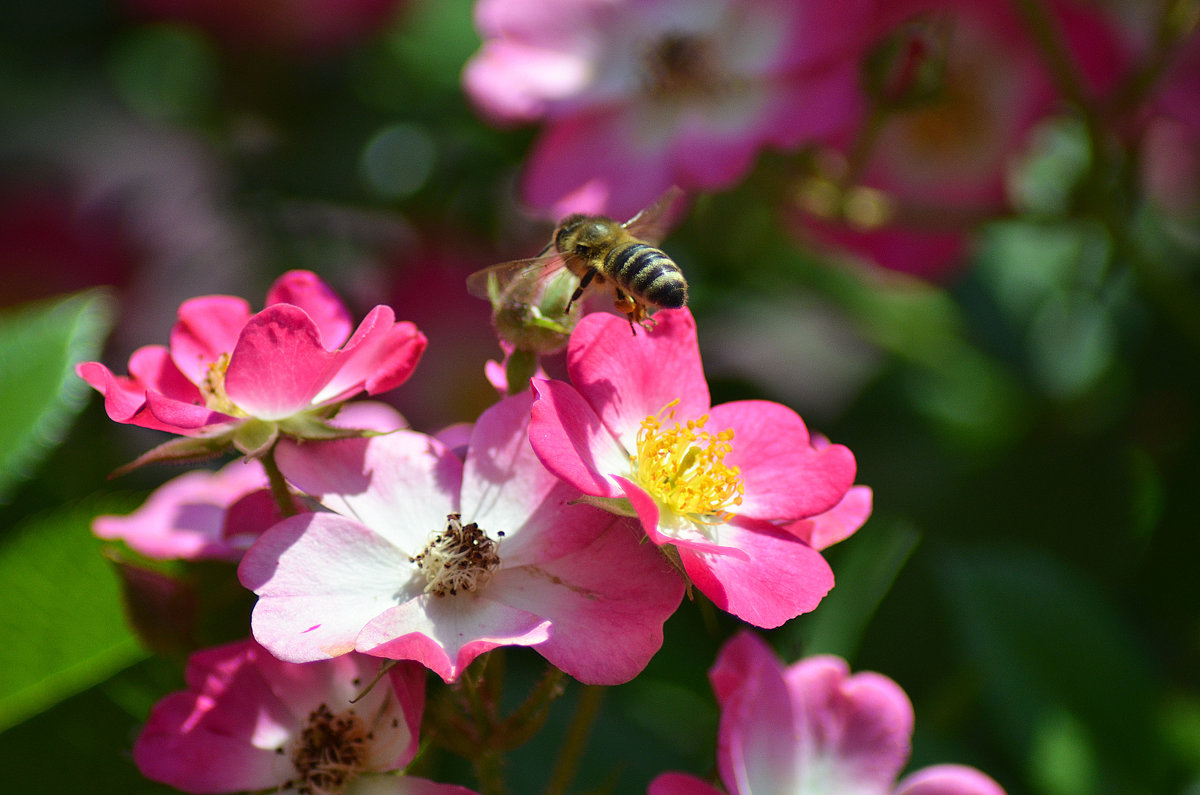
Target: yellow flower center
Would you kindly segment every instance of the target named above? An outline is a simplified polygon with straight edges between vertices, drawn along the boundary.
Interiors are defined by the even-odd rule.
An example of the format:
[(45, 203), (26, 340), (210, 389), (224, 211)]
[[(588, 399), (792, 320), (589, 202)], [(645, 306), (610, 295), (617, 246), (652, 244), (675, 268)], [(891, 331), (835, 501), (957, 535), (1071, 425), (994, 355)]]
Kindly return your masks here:
[(637, 451), (631, 457), (634, 479), (661, 504), (676, 513), (705, 524), (722, 524), (735, 515), (729, 508), (742, 504), (744, 492), (739, 467), (724, 464), (724, 457), (732, 450), (733, 430), (729, 428), (714, 434), (703, 429), (709, 418), (708, 414), (682, 425), (675, 421), (674, 407), (680, 402), (676, 400), (668, 404), (657, 414), (643, 420), (637, 436)]
[(206, 407), (211, 410), (238, 417), (249, 416), (231, 401), (225, 390), (225, 378), (230, 359), (230, 353), (222, 353), (216, 360), (208, 365), (207, 370), (199, 386)]

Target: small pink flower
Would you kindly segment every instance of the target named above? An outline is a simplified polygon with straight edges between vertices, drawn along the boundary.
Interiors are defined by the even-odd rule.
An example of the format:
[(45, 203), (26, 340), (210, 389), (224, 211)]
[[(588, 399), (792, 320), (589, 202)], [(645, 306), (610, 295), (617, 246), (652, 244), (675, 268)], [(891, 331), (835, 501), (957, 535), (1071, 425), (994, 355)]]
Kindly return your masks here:
[[(813, 656), (785, 668), (764, 641), (749, 632), (742, 632), (727, 643), (709, 674), (721, 711), (717, 769), (729, 795), (890, 795), (1005, 795), (998, 783), (975, 769), (954, 765), (942, 765), (924, 769), (896, 783), (896, 778), (908, 760), (914, 718), (911, 703), (897, 683), (879, 673), (863, 672), (851, 675), (845, 661), (835, 656)], [(707, 783), (686, 774), (668, 773), (651, 782), (648, 795), (709, 795), (718, 791)]]
[(712, 407), (700, 359), (694, 320), (686, 309), (658, 311), (655, 330), (633, 336), (624, 319), (601, 313), (585, 316), (571, 337), (566, 357), (571, 383), (535, 379), (530, 441), (538, 457), (551, 472), (611, 511), (635, 513), (652, 542), (670, 546), (690, 580), (718, 606), (757, 626), (773, 627), (815, 607), (833, 585), (832, 572), (818, 551), (779, 527), (826, 513), (843, 501), (853, 481), (856, 466), (851, 452), (841, 445), (813, 446), (801, 417), (782, 405), (765, 401), (740, 401)]
[(415, 795), (470, 795), (465, 788), (387, 774), (406, 766), (415, 755), (424, 700), (424, 674), (420, 666), (404, 663), (395, 666), (353, 704), (379, 672), (379, 660), (351, 654), (335, 660), (302, 665), (278, 661), (250, 639), (194, 653), (189, 660), (186, 673), (188, 689), (166, 696), (154, 708), (133, 749), (134, 761), (146, 777), (192, 793), (218, 793), (263, 790), (286, 792), (403, 793)]
[[(926, 86), (907, 85), (910, 96), (877, 120), (878, 130), (857, 133), (838, 146), (848, 154), (869, 139), (868, 157), (856, 164), (853, 185), (844, 185), (851, 155), (821, 157), (817, 176), (799, 190), (803, 232), (824, 245), (842, 249), (890, 269), (939, 280), (952, 274), (969, 252), (969, 231), (981, 221), (1008, 210), (1007, 181), (1017, 160), (1029, 145), (1032, 128), (1055, 111), (1063, 99), (1028, 28), (1009, 0), (900, 0), (879, 5), (875, 21), (880, 48), (900, 41), (899, 53), (876, 79), (886, 85), (917, 74), (939, 75)], [(1054, 26), (1062, 32), (1071, 69), (1080, 73), (1083, 92), (1098, 95), (1114, 87), (1129, 60), (1127, 49), (1099, 11), (1057, 0), (1045, 4)], [(881, 88), (877, 100), (888, 102), (887, 88)], [(835, 198), (834, 185), (846, 191)]]
[(93, 532), (103, 540), (123, 540), (134, 550), (148, 558), (165, 559), (238, 561), (256, 536), (281, 518), (271, 499), (266, 475), (260, 463), (252, 460), (237, 460), (216, 472), (195, 470), (174, 478), (155, 490), (141, 507), (127, 516), (101, 515), (93, 521)]
[(266, 309), (252, 315), (245, 300), (227, 295), (194, 298), (181, 305), (168, 347), (147, 346), (135, 351), (129, 362), (130, 376), (116, 376), (100, 362), (86, 362), (76, 366), (76, 372), (105, 397), (105, 410), (114, 421), (212, 440), (228, 433), (246, 454), (265, 448), (281, 433), (305, 437), (330, 407), (359, 393), (381, 394), (403, 383), (414, 369), (425, 347), (425, 337), (409, 322), (396, 322), (389, 306), (376, 306), (353, 333), (349, 314), (332, 290), (313, 273), (293, 270), (280, 277), (268, 292)]
[(476, 23), (485, 44), (467, 66), (463, 77), (467, 93), (486, 114), (501, 122), (544, 120), (544, 128), (527, 165), (522, 189), (527, 202), (559, 211), (605, 211), (620, 218), (631, 215), (673, 184), (688, 190), (724, 187), (743, 177), (763, 147), (793, 147), (853, 124), (860, 107), (855, 88), (870, 4), (859, 0), (714, 0), (668, 3), (646, 0), (564, 0), (551, 7), (528, 0), (483, 0), (476, 6)]
[(290, 481), (335, 511), (291, 517), (268, 531), (249, 549), (238, 571), (243, 584), (260, 595), (251, 620), (255, 637), (277, 656), (295, 662), (331, 658), (354, 650), (381, 657), (418, 660), (447, 681), (455, 680), (476, 656), (502, 645), (531, 646), (554, 665), (586, 683), (617, 684), (636, 676), (662, 644), (662, 624), (682, 600), (683, 584), (651, 546), (639, 544), (639, 535), (628, 521), (588, 506), (570, 504), (577, 493), (544, 470), (528, 445), (527, 428), (531, 396), (527, 392), (494, 404), (474, 425), (465, 463), (434, 438), (406, 431), (375, 438), (280, 446), (277, 461)]
[[(93, 532), (100, 539), (124, 541), (139, 554), (155, 559), (210, 560), (239, 561), (245, 551), (262, 532), (284, 518), (269, 490), (266, 474), (258, 460), (244, 459), (230, 463), (219, 471), (194, 470), (172, 479), (155, 490), (141, 507), (126, 516), (100, 515), (93, 522)], [(331, 426), (389, 432), (405, 426), (405, 420), (392, 407), (373, 401), (347, 403), (330, 422)]]

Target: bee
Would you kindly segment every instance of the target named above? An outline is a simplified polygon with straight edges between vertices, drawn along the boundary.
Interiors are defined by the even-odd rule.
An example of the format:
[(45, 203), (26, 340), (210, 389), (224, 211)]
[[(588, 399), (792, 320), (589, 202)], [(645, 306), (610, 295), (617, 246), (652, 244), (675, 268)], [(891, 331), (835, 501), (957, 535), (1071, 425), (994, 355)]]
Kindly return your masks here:
[(687, 283), (678, 265), (665, 253), (654, 246), (664, 235), (671, 218), (669, 212), (683, 192), (673, 186), (652, 204), (623, 224), (603, 215), (574, 214), (566, 217), (557, 226), (550, 243), (534, 258), (502, 263), (472, 274), (468, 279), (468, 289), (473, 295), (490, 299), (497, 310), (516, 305), (535, 308), (541, 322), (560, 313), (555, 306), (547, 307), (547, 297), (562, 292), (564, 273), (569, 275), (574, 288), (560, 315), (565, 320), (572, 307), (589, 288), (611, 286), (615, 294), (615, 308), (628, 317), (630, 323), (653, 328), (648, 308), (679, 308), (686, 305), (688, 293)]

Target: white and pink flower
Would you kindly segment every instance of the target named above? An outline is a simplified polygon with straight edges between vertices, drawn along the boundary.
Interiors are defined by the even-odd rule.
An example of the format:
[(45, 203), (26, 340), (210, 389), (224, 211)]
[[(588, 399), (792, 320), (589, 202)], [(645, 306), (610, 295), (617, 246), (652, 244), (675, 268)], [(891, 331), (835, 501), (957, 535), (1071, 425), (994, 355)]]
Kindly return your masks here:
[(477, 656), (500, 645), (530, 646), (559, 668), (586, 683), (616, 684), (636, 677), (662, 644), (662, 625), (682, 600), (683, 584), (654, 547), (642, 544), (632, 522), (588, 506), (571, 504), (577, 492), (543, 469), (526, 438), (531, 397), (528, 392), (506, 399), (487, 410), (474, 425), (465, 462), (434, 438), (403, 430), (383, 437), (310, 444), (281, 444), (276, 454), (281, 470), (296, 487), (319, 497), (332, 511), (291, 517), (265, 533), (245, 555), (239, 570), (242, 583), (260, 596), (251, 619), (255, 638), (280, 658), (296, 662), (331, 658), (355, 650), (380, 657), (417, 660), (450, 682)]
[(368, 690), (379, 671), (378, 659), (356, 655), (304, 665), (278, 661), (251, 639), (193, 653), (186, 669), (187, 690), (170, 694), (155, 705), (133, 748), (134, 761), (146, 777), (191, 793), (217, 793), (270, 790), (274, 792), (421, 795), (472, 795), (469, 789), (396, 775), (415, 756), (424, 701), (424, 670), (409, 662), (394, 666)]
[(730, 185), (745, 175), (763, 147), (793, 147), (843, 129), (854, 122), (861, 106), (857, 95), (858, 63), (868, 29), (870, 3), (863, 0), (685, 0), (566, 0), (550, 6), (529, 0), (481, 0), (476, 7), (476, 24), (485, 44), (467, 66), (463, 78), (467, 93), (488, 116), (503, 123), (542, 120), (545, 125), (527, 164), (522, 188), (526, 201), (558, 212), (603, 211), (618, 217), (629, 217), (670, 186), (704, 190)]
[[(717, 761), (721, 780), (730, 795), (968, 795), (1005, 795), (997, 782), (976, 769), (958, 765), (939, 765), (920, 770), (896, 782), (910, 755), (914, 717), (912, 705), (903, 690), (888, 677), (870, 671), (851, 674), (845, 661), (835, 656), (814, 656), (785, 667), (761, 638), (744, 631), (726, 643), (709, 675), (721, 710)], [(687, 774), (670, 773), (657, 777), (648, 788), (649, 795), (718, 795), (720, 789)]]
[[(856, 470), (852, 452), (840, 445), (813, 446), (803, 420), (789, 408), (768, 401), (740, 401), (711, 407), (692, 316), (686, 309), (658, 311), (654, 331), (632, 336), (626, 320), (602, 313), (585, 316), (573, 334), (566, 353), (570, 383), (535, 379), (530, 442), (545, 467), (600, 506), (637, 516), (651, 542), (668, 547), (691, 582), (720, 607), (757, 626), (774, 627), (816, 606), (834, 584), (831, 570), (820, 554), (800, 537), (811, 537), (815, 526), (795, 524), (835, 509), (848, 495)], [(847, 514), (839, 524), (857, 521)], [(794, 535), (781, 525), (795, 526)]]
[(425, 337), (409, 322), (396, 322), (392, 308), (377, 305), (354, 330), (348, 311), (332, 290), (311, 271), (291, 271), (280, 277), (268, 291), (266, 309), (252, 315), (245, 300), (228, 295), (194, 298), (181, 305), (168, 347), (153, 345), (136, 350), (129, 361), (130, 376), (117, 376), (99, 362), (77, 364), (76, 373), (104, 395), (106, 413), (115, 421), (211, 440), (228, 433), (242, 451), (251, 454), (268, 448), (281, 433), (304, 437), (317, 432), (326, 409), (361, 392), (377, 395), (401, 384), (411, 375), (425, 347)]

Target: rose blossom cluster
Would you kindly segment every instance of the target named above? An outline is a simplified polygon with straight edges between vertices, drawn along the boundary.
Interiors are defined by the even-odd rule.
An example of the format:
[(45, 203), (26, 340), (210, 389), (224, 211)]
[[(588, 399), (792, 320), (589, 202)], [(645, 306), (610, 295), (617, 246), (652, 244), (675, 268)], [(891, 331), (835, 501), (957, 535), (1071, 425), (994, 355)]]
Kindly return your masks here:
[(475, 659), (500, 646), (529, 646), (556, 669), (590, 685), (616, 685), (637, 677), (663, 643), (663, 625), (689, 592), (757, 627), (772, 628), (816, 607), (834, 583), (820, 549), (854, 534), (871, 512), (871, 490), (854, 484), (856, 466), (849, 449), (812, 435), (795, 411), (760, 399), (711, 405), (694, 320), (688, 309), (658, 311), (653, 329), (631, 334), (627, 320), (602, 312), (583, 316), (568, 341), (565, 382), (536, 375), (525, 389), (516, 384), (470, 426), (430, 435), (411, 430), (391, 408), (353, 397), (381, 394), (408, 379), (425, 349), (424, 336), (387, 307), (375, 307), (355, 329), (339, 298), (313, 273), (293, 270), (270, 287), (265, 308), (254, 314), (242, 299), (215, 295), (184, 302), (169, 347), (148, 346), (134, 353), (125, 377), (96, 362), (78, 364), (77, 372), (102, 394), (112, 420), (180, 434), (144, 460), (185, 459), (237, 450), (244, 457), (216, 472), (191, 472), (166, 483), (129, 517), (98, 517), (94, 531), (147, 557), (236, 561), (239, 582), (258, 596), (249, 621), (254, 638), (192, 655), (185, 690), (157, 704), (133, 751), (144, 774), (193, 793), (277, 787), (280, 791), (446, 793), (467, 791), (401, 774), (416, 753), (424, 702), (424, 668), (455, 685)]
[(484, 44), (463, 70), (464, 89), (485, 118), (500, 124), (538, 122), (541, 130), (522, 172), (523, 199), (561, 214), (572, 211), (601, 212), (626, 218), (673, 183), (687, 190), (709, 191), (732, 186), (747, 176), (761, 150), (782, 150), (794, 155), (774, 181), (783, 187), (777, 201), (799, 236), (810, 245), (848, 253), (892, 269), (937, 279), (949, 275), (968, 250), (971, 228), (1010, 209), (1007, 184), (1016, 161), (1030, 148), (1036, 126), (1069, 103), (1089, 111), (1102, 106), (1132, 73), (1133, 51), (1123, 24), (1095, 3), (1061, 0), (1024, 4), (1003, 0), (703, 0), (562, 0), (551, 15), (527, 0), (479, 0), (474, 19)]

